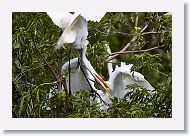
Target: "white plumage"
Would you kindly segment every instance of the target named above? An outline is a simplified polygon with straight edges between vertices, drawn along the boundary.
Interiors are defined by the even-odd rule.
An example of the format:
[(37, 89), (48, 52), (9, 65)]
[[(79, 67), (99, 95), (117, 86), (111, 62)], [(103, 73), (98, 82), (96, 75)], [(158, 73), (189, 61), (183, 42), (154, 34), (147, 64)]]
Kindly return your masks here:
[[(149, 82), (145, 80), (143, 75), (137, 72), (131, 72), (131, 68), (132, 66), (131, 64), (127, 65), (126, 64), (122, 62), (121, 65), (122, 66), (116, 66), (115, 70), (111, 73), (109, 80), (108, 79), (107, 84), (112, 95), (114, 97), (121, 99), (125, 96), (126, 93), (134, 91), (128, 88), (127, 89), (127, 85), (134, 84), (140, 85), (148, 90), (154, 90), (154, 89), (150, 84)], [(84, 76), (79, 66), (78, 65), (78, 58), (75, 58), (71, 60), (71, 92), (75, 92), (80, 90), (81, 89), (89, 90), (91, 89)], [(83, 56), (83, 62), (84, 62), (83, 66), (85, 73), (87, 76), (92, 87), (101, 97), (105, 102), (110, 104), (111, 102), (109, 93), (105, 93), (102, 91), (95, 88), (94, 84), (95, 76), (92, 76), (92, 74), (96, 75), (97, 74), (91, 64), (85, 56)], [(99, 103), (100, 108), (104, 110), (107, 110), (109, 107), (106, 105), (97, 97), (95, 100)], [(62, 67), (62, 73), (67, 70), (69, 66), (68, 62), (66, 62)], [(99, 81), (104, 87), (104, 83), (103, 85), (99, 79)], [(67, 88), (68, 86), (68, 79), (67, 81)]]
[(69, 23), (73, 16), (74, 15), (68, 12), (47, 12), (48, 15), (51, 19), (55, 25), (56, 25), (64, 31), (64, 30)]
[(107, 12), (102, 11), (100, 12), (81, 12), (81, 16), (82, 16), (88, 21), (100, 22), (100, 21), (106, 13)]
[[(78, 58), (75, 58), (70, 61), (71, 67), (70, 65), (71, 71), (70, 79), (71, 83), (71, 91), (72, 93), (78, 91), (82, 89), (89, 90), (91, 89), (85, 78), (83, 73), (82, 73), (81, 69), (78, 64)], [(86, 68), (86, 64), (85, 62), (83, 66), (85, 75), (88, 77), (89, 81), (89, 82), (93, 88), (94, 89), (95, 89), (94, 87), (94, 83), (93, 81), (95, 80), (93, 76), (91, 74)], [(69, 69), (69, 62), (66, 62), (62, 67), (62, 73), (63, 75), (65, 71)], [(67, 87), (69, 90), (69, 79), (67, 76)]]
[[(131, 72), (131, 70), (132, 64), (126, 65), (125, 63), (121, 62), (121, 66), (116, 66), (115, 70), (110, 74), (110, 77), (107, 83), (109, 87), (113, 97), (115, 97), (119, 99), (122, 99), (125, 95), (125, 94), (134, 90), (130, 90), (132, 89), (127, 88), (127, 85), (134, 84), (140, 85), (148, 90), (154, 90), (154, 89), (150, 84), (149, 82), (145, 80), (143, 75), (137, 72)], [(110, 98), (107, 94), (103, 92), (98, 90), (97, 92), (98, 92), (101, 97), (106, 103), (111, 104), (111, 102)], [(100, 109), (106, 110), (110, 107), (106, 105), (98, 98), (96, 98), (96, 101), (99, 103)]]
[[(108, 71), (109, 77), (112, 72), (113, 72), (112, 61), (111, 59), (107, 64)], [(111, 54), (111, 50), (108, 44), (105, 44), (105, 48), (106, 48), (108, 54), (110, 55)]]
[[(86, 45), (80, 50), (82, 50), (82, 54), (81, 59), (82, 57), (81, 63), (82, 61), (82, 65), (80, 68), (79, 65), (79, 59), (77, 58), (75, 58), (71, 60), (70, 59), (71, 76), (70, 74), (71, 80), (70, 78), (71, 84), (71, 92), (73, 92), (77, 91), (81, 89), (85, 89), (90, 91), (90, 86), (91, 84), (92, 89), (97, 90), (94, 86), (94, 81), (97, 81), (105, 90), (106, 91), (111, 95), (109, 91), (108, 90), (108, 86), (104, 80), (99, 76), (92, 66), (89, 60), (87, 59), (85, 54), (86, 52), (87, 45)], [(62, 73), (63, 75), (65, 71), (69, 69), (69, 62), (66, 62), (62, 67)], [(86, 77), (87, 77), (90, 84), (90, 85), (88, 83), (86, 79), (85, 79), (84, 75), (85, 73)], [(67, 89), (69, 85), (68, 77), (67, 78)], [(82, 66), (84, 73), (83, 75), (81, 68)]]
[[(63, 30), (63, 32), (59, 39), (57, 43), (56, 49), (60, 49), (64, 44), (70, 44), (71, 48), (76, 49), (80, 49), (82, 50), (82, 54), (81, 58), (82, 66), (81, 66), (83, 69), (85, 74), (89, 80), (89, 82), (93, 89), (97, 91), (98, 93), (102, 98), (102, 99), (108, 103), (111, 103), (111, 101), (108, 94), (112, 94), (115, 97), (119, 99), (123, 98), (126, 93), (132, 91), (131, 89), (127, 88), (127, 85), (134, 84), (140, 85), (145, 88), (149, 90), (154, 90), (154, 89), (150, 84), (149, 82), (145, 80), (143, 75), (137, 72), (131, 72), (131, 69), (132, 65), (126, 65), (125, 63), (121, 63), (121, 67), (117, 66), (113, 72), (112, 65), (107, 65), (110, 67), (109, 71), (110, 77), (106, 84), (96, 72), (88, 60), (85, 55), (87, 46), (87, 35), (88, 37), (87, 21), (100, 21), (101, 19), (105, 14), (105, 12), (93, 13), (94, 12), (84, 13), (76, 13), (72, 14), (68, 13), (49, 13), (48, 11), (48, 14), (54, 23), (58, 26)], [(71, 73), (71, 92), (74, 92), (79, 90), (82, 89), (90, 90), (91, 89), (81, 70), (81, 69), (78, 64), (78, 58), (73, 58), (70, 63)], [(108, 93), (104, 93), (101, 91), (96, 89), (94, 85), (94, 80), (98, 81), (104, 88), (107, 92)], [(66, 62), (62, 67), (62, 73), (64, 73), (69, 67), (69, 62)], [(100, 103), (100, 107), (105, 110), (109, 107), (105, 105), (104, 105), (99, 98), (95, 99)], [(109, 87), (110, 93), (108, 90), (108, 85)], [(67, 88), (68, 86), (68, 81), (67, 83)]]
[(127, 92), (131, 92), (132, 90), (128, 88), (127, 89), (127, 85), (134, 84), (140, 85), (148, 90), (154, 90), (154, 89), (150, 84), (149, 82), (145, 80), (143, 75), (137, 72), (131, 72), (131, 68), (132, 66), (131, 64), (127, 65), (125, 63), (121, 62), (121, 66), (116, 66), (115, 70), (111, 73), (110, 77), (107, 83), (113, 96), (120, 99), (124, 97), (124, 96)]
[(63, 32), (57, 43), (56, 49), (60, 49), (64, 44), (71, 44), (71, 48), (78, 49), (84, 48), (82, 47), (85, 46), (85, 42), (87, 38), (88, 34), (87, 23), (87, 21), (95, 21), (99, 22), (106, 12), (94, 12), (82, 13), (77, 12), (73, 14), (66, 14), (64, 11), (62, 16), (60, 12), (59, 11), (56, 15), (56, 12), (51, 12), (53, 13), (48, 12), (49, 17), (52, 19), (55, 24), (61, 28), (62, 28)]

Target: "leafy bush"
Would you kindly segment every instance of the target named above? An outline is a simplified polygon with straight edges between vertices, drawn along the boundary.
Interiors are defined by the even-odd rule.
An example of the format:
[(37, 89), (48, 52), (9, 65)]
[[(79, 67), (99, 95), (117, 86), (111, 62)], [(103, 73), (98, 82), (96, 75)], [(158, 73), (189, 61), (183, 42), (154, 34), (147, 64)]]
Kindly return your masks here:
[[(170, 13), (107, 13), (100, 23), (94, 22), (89, 22), (88, 26), (89, 30), (89, 35), (88, 37), (89, 43), (87, 51), (87, 57), (96, 71), (107, 80), (108, 75), (106, 62), (112, 57), (112, 62), (114, 66), (122, 62), (129, 64), (133, 64), (133, 70), (142, 73), (155, 89), (152, 93), (147, 89), (139, 88), (136, 84), (128, 86), (135, 91), (126, 94), (124, 98), (119, 100), (114, 98), (107, 111), (100, 110), (97, 102), (90, 99), (89, 93), (84, 90), (78, 91), (68, 98), (68, 94), (61, 90), (61, 80), (62, 76), (60, 71), (61, 67), (68, 59), (68, 48), (64, 48), (59, 51), (55, 51), (54, 47), (62, 31), (56, 26), (53, 23), (46, 13), (24, 13), (14, 12), (12, 15), (12, 74), (13, 81), (12, 82), (12, 105), (13, 113), (18, 117), (23, 117), (32, 118), (36, 117), (49, 118), (53, 117), (74, 118), (121, 118), (119, 117), (128, 118), (172, 118), (172, 61), (171, 56), (172, 52), (172, 17)], [(110, 56), (105, 49), (105, 44), (109, 45), (113, 53), (118, 52), (128, 45), (127, 52)], [(77, 56), (75, 51), (72, 51), (72, 58)], [(53, 96), (48, 96), (51, 89)]]

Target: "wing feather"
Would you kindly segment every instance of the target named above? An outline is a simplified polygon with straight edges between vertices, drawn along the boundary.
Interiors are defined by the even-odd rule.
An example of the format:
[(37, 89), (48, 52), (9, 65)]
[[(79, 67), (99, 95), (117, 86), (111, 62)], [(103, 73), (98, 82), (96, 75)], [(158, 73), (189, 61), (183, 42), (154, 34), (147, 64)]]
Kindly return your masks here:
[(137, 72), (131, 72), (131, 69), (132, 65), (126, 65), (125, 63), (121, 63), (121, 66), (119, 67), (117, 66), (115, 70), (111, 73), (109, 81), (112, 85), (112, 92), (113, 96), (117, 97), (118, 98), (123, 98), (126, 93), (132, 91), (132, 90), (127, 88), (127, 85), (134, 84), (140, 85), (147, 89), (148, 90), (154, 90), (154, 89), (151, 85), (147, 80), (145, 80), (143, 75)]
[(82, 16), (88, 21), (100, 22), (100, 21), (106, 13), (107, 12), (102, 12), (104, 11), (100, 12), (82, 12), (81, 15)]
[(74, 15), (68, 12), (47, 12), (48, 16), (50, 17), (54, 24), (58, 26), (59, 27), (64, 30), (69, 23), (73, 16)]

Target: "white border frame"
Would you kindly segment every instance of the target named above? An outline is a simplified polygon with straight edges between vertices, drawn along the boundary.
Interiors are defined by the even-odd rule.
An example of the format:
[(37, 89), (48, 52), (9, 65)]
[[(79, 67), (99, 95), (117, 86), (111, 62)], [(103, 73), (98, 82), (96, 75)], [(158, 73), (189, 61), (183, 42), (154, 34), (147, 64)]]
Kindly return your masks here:
[[(106, 0), (86, 1), (82, 0), (78, 1), (74, 0), (64, 1), (59, 1), (55, 0), (51, 1), (45, 0), (47, 1), (33, 0), (29, 1), (23, 0), (7, 0), (0, 3), (0, 13), (1, 17), (0, 26), (1, 40), (0, 59), (1, 63), (0, 78), (0, 114), (1, 120), (0, 127), (5, 130), (184, 130), (184, 8), (183, 1), (177, 0), (168, 1), (166, 0), (161, 0), (157, 1), (151, 0)], [(21, 11), (29, 11), (34, 12), (54, 10), (62, 10), (64, 9), (67, 11), (86, 10), (84, 11), (100, 10), (104, 10), (110, 12), (164, 12), (162, 11), (172, 12), (172, 73), (172, 118), (96, 118), (98, 119), (92, 118), (88, 119), (82, 118), (18, 118), (12, 118), (12, 12)]]

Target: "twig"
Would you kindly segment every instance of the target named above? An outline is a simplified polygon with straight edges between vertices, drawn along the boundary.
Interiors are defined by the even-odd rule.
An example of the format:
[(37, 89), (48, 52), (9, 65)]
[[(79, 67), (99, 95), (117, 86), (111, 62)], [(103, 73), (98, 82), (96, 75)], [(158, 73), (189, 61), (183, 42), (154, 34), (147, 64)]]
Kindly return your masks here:
[(162, 32), (158, 32), (152, 31), (150, 32), (143, 32), (142, 35), (153, 34), (158, 34), (159, 33), (160, 34)]
[(152, 70), (154, 70), (158, 73), (167, 77), (170, 76), (166, 74), (159, 71), (155, 69)]
[(60, 49), (59, 58), (59, 65), (58, 72), (59, 70), (58, 74), (59, 78), (58, 76), (59, 79), (57, 87), (58, 85), (58, 91), (59, 93), (62, 89), (62, 84), (61, 80), (62, 74), (61, 74), (62, 60), (62, 49)]
[[(69, 48), (69, 70), (68, 68), (69, 72), (69, 98), (71, 95), (71, 59), (70, 61), (71, 57), (70, 59), (71, 55), (71, 48)], [(81, 56), (82, 56), (82, 55), (81, 54)]]
[[(137, 36), (134, 36), (132, 40), (119, 52), (124, 52), (137, 38)], [(119, 56), (119, 54), (115, 54), (115, 55), (108, 57), (109, 58), (105, 61), (108, 62), (118, 56)]]
[(34, 91), (40, 87), (40, 86), (53, 84), (56, 84), (60, 81), (53, 81), (55, 82), (43, 83), (39, 85), (34, 85), (30, 83), (27, 83), (27, 84), (32, 86), (36, 86), (36, 89), (35, 87)]
[(58, 82), (59, 80), (59, 79), (56, 74), (55, 72), (49, 64), (45, 59), (42, 54), (41, 54), (39, 50), (34, 42), (33, 40), (33, 42), (34, 46), (38, 54), (46, 64), (51, 71), (54, 77)]
[[(119, 34), (124, 35), (133, 36), (133, 34), (122, 32), (116, 31), (118, 32), (113, 32), (108, 34), (111, 35), (115, 35)], [(101, 31), (95, 28), (96, 29), (91, 29), (94, 30), (99, 33), (103, 36), (107, 36), (107, 33)]]
[[(31, 104), (32, 110), (34, 117), (37, 117), (37, 115), (36, 111), (34, 107), (34, 101), (35, 103), (33, 96), (32, 95), (33, 91), (32, 86), (29, 86), (29, 91)], [(32, 61), (32, 54), (31, 56), (32, 53), (29, 49), (30, 62), (30, 66), (33, 70)], [(32, 72), (30, 71), (28, 77), (28, 79), (31, 83), (32, 81)]]
[[(132, 46), (130, 45), (134, 43), (134, 41), (137, 41), (135, 40), (139, 37), (138, 36), (134, 36), (130, 42), (121, 50), (118, 52), (122, 52), (126, 51), (129, 46)], [(116, 57), (120, 55), (121, 54), (115, 54), (115, 55), (108, 57), (109, 58), (105, 61), (108, 62)], [(149, 23), (149, 22), (142, 28), (141, 33), (148, 27)]]
[(141, 31), (141, 33), (145, 31), (145, 30), (149, 25), (150, 22), (148, 22), (143, 28)]
[(117, 52), (112, 53), (111, 56), (116, 54), (120, 54), (133, 53), (141, 53), (146, 52), (157, 49), (165, 46), (163, 45), (161, 46), (159, 46), (147, 49), (143, 50), (137, 50), (131, 51)]
[(138, 17), (139, 19), (138, 13), (135, 13), (136, 16), (135, 21), (135, 27), (139, 26), (138, 25)]
[(66, 96), (65, 99), (65, 107), (64, 105), (65, 109), (64, 107), (65, 113), (67, 113), (68, 105), (68, 92), (66, 82), (66, 77), (63, 77), (63, 84)]

